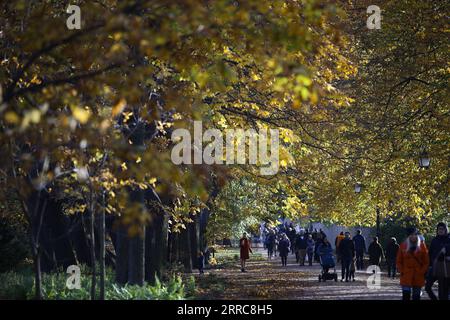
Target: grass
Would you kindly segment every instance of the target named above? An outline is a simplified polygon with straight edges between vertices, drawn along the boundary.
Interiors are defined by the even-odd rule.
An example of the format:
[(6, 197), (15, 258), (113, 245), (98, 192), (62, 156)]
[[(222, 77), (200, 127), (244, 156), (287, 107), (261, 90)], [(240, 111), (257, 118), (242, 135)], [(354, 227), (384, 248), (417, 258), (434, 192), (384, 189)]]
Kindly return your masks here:
[[(194, 295), (195, 299), (202, 299), (206, 300), (211, 299), (219, 299), (224, 297), (227, 286), (227, 279), (220, 275), (213, 273), (197, 276), (196, 288)], [(240, 265), (239, 248), (221, 247), (216, 247), (215, 260), (216, 264), (207, 266), (208, 269), (239, 269)], [(250, 254), (250, 259), (253, 261), (265, 261), (264, 255), (260, 253)]]
[[(214, 267), (218, 269), (229, 268), (240, 268), (240, 248), (231, 248), (227, 247), (225, 248), (219, 248), (215, 254), (215, 257), (218, 264)], [(250, 254), (250, 260), (255, 261), (261, 261), (266, 260), (261, 253)]]

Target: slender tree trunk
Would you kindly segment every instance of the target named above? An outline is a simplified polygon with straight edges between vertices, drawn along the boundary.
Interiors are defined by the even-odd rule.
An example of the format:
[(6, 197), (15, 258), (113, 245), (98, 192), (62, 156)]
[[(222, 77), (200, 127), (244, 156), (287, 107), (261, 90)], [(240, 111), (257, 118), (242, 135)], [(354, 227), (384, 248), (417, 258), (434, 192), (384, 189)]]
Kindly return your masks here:
[(188, 227), (189, 233), (190, 247), (191, 257), (192, 267), (194, 268), (198, 268), (198, 261), (197, 257), (198, 249), (198, 243), (197, 226), (197, 222), (198, 218), (196, 214), (195, 216), (190, 216), (193, 221), (192, 223), (188, 224), (187, 229)]
[[(40, 237), (40, 233), (42, 228), (43, 220), (46, 208), (47, 201), (45, 200), (42, 206), (40, 202), (41, 196), (40, 190), (37, 195), (36, 204), (34, 209), (34, 213), (30, 220), (31, 222), (30, 228), (31, 240), (34, 261), (35, 275), (35, 300), (43, 300), (42, 283), (41, 258)], [(34, 220), (37, 220), (37, 226), (33, 229)], [(36, 232), (34, 235), (34, 229)]]
[(100, 254), (99, 258), (100, 268), (100, 300), (105, 300), (105, 208), (106, 204), (105, 193), (103, 190), (102, 197), (102, 208), (100, 216), (99, 230)]
[(154, 252), (152, 256), (155, 262), (155, 271), (158, 277), (161, 277), (162, 272), (167, 261), (168, 237), (168, 216), (164, 211), (158, 215), (157, 224), (154, 231), (155, 232), (154, 245)]
[(154, 284), (155, 280), (155, 261), (153, 253), (155, 246), (155, 231), (154, 233), (155, 225), (154, 220), (150, 225), (146, 227), (145, 244), (145, 280), (149, 283)]
[(96, 284), (96, 265), (95, 244), (95, 227), (94, 229), (95, 221), (95, 215), (94, 211), (95, 209), (95, 205), (94, 201), (95, 197), (93, 195), (93, 190), (90, 190), (91, 194), (90, 203), (91, 201), (90, 210), (90, 223), (89, 227), (90, 239), (90, 249), (92, 265), (91, 291), (91, 300), (95, 300)]
[(34, 265), (35, 277), (35, 299), (37, 300), (41, 300), (43, 299), (42, 286), (42, 275), (41, 271), (40, 254), (40, 249), (35, 246), (34, 245), (33, 254)]

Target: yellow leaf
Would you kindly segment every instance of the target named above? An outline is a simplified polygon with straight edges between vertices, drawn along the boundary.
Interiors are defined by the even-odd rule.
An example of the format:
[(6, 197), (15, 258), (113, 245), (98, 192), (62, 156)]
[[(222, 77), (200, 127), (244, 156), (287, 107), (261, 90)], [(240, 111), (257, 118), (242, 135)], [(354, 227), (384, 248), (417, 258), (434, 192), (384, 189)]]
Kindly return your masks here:
[(124, 122), (126, 123), (130, 118), (133, 114), (133, 112), (125, 112), (124, 114), (123, 112), (124, 118)]
[(112, 108), (112, 116), (114, 117), (121, 113), (126, 106), (127, 105), (126, 100), (122, 98), (123, 99), (120, 99), (118, 103)]
[(77, 120), (82, 124), (88, 123), (87, 122), (90, 116), (90, 114), (88, 110), (78, 107), (74, 107), (72, 110), (73, 117)]
[(18, 123), (20, 119), (18, 115), (14, 112), (13, 111), (9, 111), (5, 113), (4, 117), (6, 122), (13, 124), (17, 124)]
[(36, 76), (38, 75), (34, 75), (34, 76), (30, 82), (31, 83), (36, 84), (40, 84), (42, 81)]

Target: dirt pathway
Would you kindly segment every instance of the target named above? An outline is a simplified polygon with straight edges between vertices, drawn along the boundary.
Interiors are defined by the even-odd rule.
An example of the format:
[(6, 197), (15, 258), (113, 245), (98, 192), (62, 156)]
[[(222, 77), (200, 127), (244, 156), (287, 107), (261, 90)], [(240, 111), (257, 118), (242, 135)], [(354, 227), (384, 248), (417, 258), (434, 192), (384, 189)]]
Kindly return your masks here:
[[(367, 280), (370, 275), (362, 271), (357, 271), (354, 282), (337, 282), (333, 281), (319, 282), (318, 278), (321, 268), (316, 262), (313, 266), (300, 266), (296, 263), (294, 255), (289, 255), (287, 267), (282, 267), (278, 257), (272, 260), (256, 261), (249, 260), (246, 273), (241, 272), (238, 264), (222, 269), (208, 270), (204, 276), (196, 276), (197, 282), (214, 280), (221, 283), (221, 290), (206, 291), (200, 298), (207, 299), (296, 299), (307, 300), (311, 299), (324, 300), (348, 299), (353, 300), (359, 299), (380, 300), (401, 300), (401, 291), (398, 279), (389, 279), (384, 271), (381, 275), (381, 289), (368, 289)], [(340, 264), (337, 264), (337, 271), (340, 280)], [(257, 251), (265, 256), (265, 251), (257, 248)], [(429, 299), (425, 292), (421, 299)]]

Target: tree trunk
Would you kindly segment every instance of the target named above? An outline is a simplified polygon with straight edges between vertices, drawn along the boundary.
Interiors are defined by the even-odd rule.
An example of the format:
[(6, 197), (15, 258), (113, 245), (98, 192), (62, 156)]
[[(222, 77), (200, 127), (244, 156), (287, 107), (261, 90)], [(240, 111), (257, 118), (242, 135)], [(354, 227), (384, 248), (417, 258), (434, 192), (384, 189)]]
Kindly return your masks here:
[(100, 300), (105, 300), (105, 208), (106, 204), (105, 193), (104, 191), (102, 194), (102, 208), (100, 216), (99, 231), (99, 237), (100, 253), (99, 257), (100, 269)]
[(91, 202), (89, 227), (90, 239), (90, 249), (92, 265), (91, 291), (91, 300), (95, 300), (96, 282), (96, 266), (95, 261), (96, 263), (95, 252), (95, 230), (94, 225), (95, 223), (94, 218), (95, 220), (94, 207), (94, 198), (92, 195), (90, 200)]
[(41, 205), (41, 191), (35, 194), (37, 200), (33, 201), (32, 196), (29, 200), (29, 204), (35, 202), (33, 209), (33, 213), (30, 212), (30, 205), (26, 205), (24, 201), (22, 203), (26, 213), (29, 218), (30, 228), (30, 243), (32, 247), (33, 258), (34, 262), (35, 280), (35, 300), (43, 300), (42, 283), (41, 256), (40, 240), (41, 234), (41, 230), (47, 203), (46, 199)]
[[(168, 258), (168, 216), (164, 210), (164, 209), (155, 204), (148, 208), (152, 213), (153, 218), (150, 225), (147, 226), (146, 235), (147, 239), (146, 240), (146, 280), (153, 285), (155, 282), (155, 276), (160, 278), (165, 264), (170, 258)], [(153, 189), (149, 189), (146, 193), (145, 199), (162, 204), (162, 201)]]
[[(145, 233), (142, 234), (144, 235), (137, 235), (130, 239), (129, 244), (129, 260), (128, 271), (129, 269), (128, 278), (128, 282), (133, 285), (137, 285), (141, 286), (144, 284), (145, 270)], [(143, 231), (145, 232), (145, 225), (143, 226)]]
[(197, 219), (198, 221), (197, 215), (193, 216), (190, 217), (193, 221), (192, 223), (188, 224), (187, 229), (188, 227), (189, 233), (190, 247), (191, 257), (192, 267), (196, 269), (198, 268), (198, 261), (197, 257), (198, 249), (198, 245), (197, 224)]
[(154, 244), (155, 244), (153, 256), (155, 263), (155, 270), (158, 277), (161, 277), (162, 272), (166, 261), (167, 261), (167, 257), (166, 252), (167, 254), (168, 240), (168, 216), (165, 212), (161, 212), (158, 216), (156, 227), (154, 232), (155, 236)]
[(119, 225), (117, 230), (116, 243), (115, 252), (116, 250), (116, 273), (115, 280), (118, 284), (123, 285), (127, 283), (128, 279), (128, 262), (129, 258), (128, 257), (129, 242), (126, 227), (120, 224), (122, 223), (119, 220)]
[(40, 265), (40, 250), (34, 246), (33, 253), (34, 266), (35, 276), (35, 299), (37, 300), (41, 300), (43, 299), (42, 286), (42, 275)]
[(154, 256), (155, 242), (155, 233), (154, 231), (155, 227), (154, 222), (152, 224), (146, 227), (145, 244), (145, 280), (153, 285), (155, 282), (155, 278), (156, 268)]
[(185, 272), (190, 273), (192, 272), (191, 249), (190, 238), (189, 232), (189, 228), (188, 228), (181, 230), (179, 240), (180, 238), (179, 244), (180, 260), (183, 264), (185, 271)]

